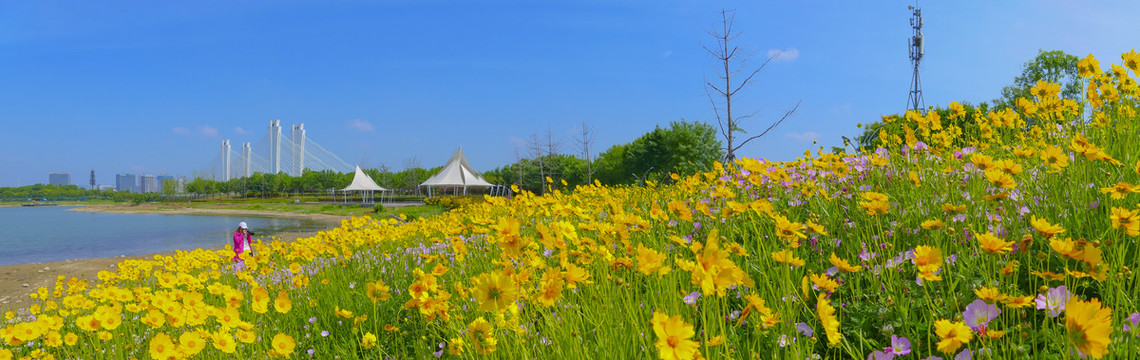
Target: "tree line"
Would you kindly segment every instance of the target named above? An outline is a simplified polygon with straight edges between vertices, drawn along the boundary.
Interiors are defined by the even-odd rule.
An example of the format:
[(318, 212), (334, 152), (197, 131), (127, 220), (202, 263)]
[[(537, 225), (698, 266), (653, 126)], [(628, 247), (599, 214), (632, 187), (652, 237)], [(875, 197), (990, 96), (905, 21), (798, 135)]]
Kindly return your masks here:
[(579, 154), (569, 154), (561, 151), (560, 142), (548, 132), (545, 137), (533, 136), (527, 148), (531, 149), (529, 158), (520, 158), (514, 163), (486, 172), (484, 176), (488, 182), (500, 185), (516, 185), (522, 189), (541, 194), (546, 192), (547, 177), (559, 188), (564, 180), (568, 188), (595, 182), (607, 185), (635, 184), (646, 180), (657, 181), (668, 181), (670, 174), (676, 173), (683, 176), (711, 169), (714, 163), (724, 157), (725, 151), (715, 129), (708, 123), (681, 121), (672, 121), (667, 128), (659, 126), (629, 143), (615, 145), (594, 157), (592, 150), (592, 133), (583, 130), (576, 138)]
[(131, 201), (155, 201), (162, 198), (162, 194), (156, 193), (148, 193), (138, 194), (126, 192), (85, 189), (75, 185), (59, 185), (36, 184), (17, 187), (0, 187), (0, 201), (39, 201), (45, 199), (49, 201), (69, 201), (104, 200), (124, 202)]
[[(292, 176), (282, 172), (277, 174), (255, 173), (248, 177), (236, 178), (224, 182), (201, 177), (194, 178), (186, 184), (185, 192), (193, 194), (203, 194), (226, 193), (247, 197), (276, 197), (288, 193), (314, 193), (327, 192), (334, 189), (339, 190), (349, 185), (352, 181), (355, 173), (342, 173), (330, 170), (314, 171), (306, 169), (301, 176)], [(415, 194), (418, 190), (418, 185), (439, 171), (442, 167), (427, 169), (419, 167), (413, 167), (400, 171), (392, 171), (386, 166), (382, 165), (378, 168), (362, 169), (364, 173), (372, 178), (378, 185), (386, 189)]]

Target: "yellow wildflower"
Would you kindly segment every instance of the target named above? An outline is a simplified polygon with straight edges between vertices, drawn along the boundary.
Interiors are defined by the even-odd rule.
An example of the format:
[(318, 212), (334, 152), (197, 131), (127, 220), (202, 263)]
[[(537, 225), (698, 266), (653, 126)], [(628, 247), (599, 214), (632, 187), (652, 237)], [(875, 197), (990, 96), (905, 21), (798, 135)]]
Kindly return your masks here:
[(1003, 254), (1012, 250), (1013, 242), (1002, 239), (994, 235), (990, 231), (983, 234), (977, 234), (978, 242), (982, 249), (988, 252), (996, 254)]
[(942, 319), (935, 322), (935, 332), (941, 339), (937, 344), (937, 349), (942, 352), (948, 354), (954, 353), (962, 346), (968, 343), (972, 340), (973, 336), (972, 330), (962, 322), (952, 322), (948, 320)]
[(1088, 301), (1079, 300), (1077, 296), (1072, 296), (1065, 307), (1066, 327), (1068, 331), (1068, 337), (1070, 341), (1081, 353), (1097, 359), (1104, 357), (1107, 353), (1107, 347), (1111, 342), (1110, 336), (1113, 331), (1112, 320), (1112, 309), (1101, 305), (1100, 299), (1092, 299)]
[(277, 333), (272, 339), (271, 344), (272, 348), (271, 353), (277, 356), (288, 357), (291, 355), (296, 345), (294, 340), (291, 336), (281, 333)]
[(838, 330), (839, 323), (835, 315), (835, 308), (831, 306), (826, 297), (821, 293), (817, 298), (816, 310), (825, 331), (830, 345), (837, 345), (842, 337)]
[(663, 360), (685, 360), (694, 359), (698, 354), (699, 343), (691, 340), (691, 338), (695, 333), (693, 326), (682, 320), (680, 315), (675, 315), (671, 317), (661, 312), (654, 312), (651, 322), (654, 332), (658, 339), (655, 345), (658, 350), (659, 358)]
[(857, 266), (852, 266), (847, 260), (839, 258), (836, 254), (832, 253), (829, 258), (829, 262), (834, 266), (843, 271), (848, 272), (856, 272), (860, 271), (863, 267), (861, 265)]

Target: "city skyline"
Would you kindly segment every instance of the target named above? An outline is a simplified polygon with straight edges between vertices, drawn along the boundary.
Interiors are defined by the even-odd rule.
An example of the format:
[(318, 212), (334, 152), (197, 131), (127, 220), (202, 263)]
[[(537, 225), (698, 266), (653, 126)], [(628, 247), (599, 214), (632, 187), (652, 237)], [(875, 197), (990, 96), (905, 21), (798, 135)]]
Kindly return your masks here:
[[(70, 172), (50, 172), (48, 174), (49, 180), (45, 182), (39, 182), (15, 186), (19, 186), (43, 184), (50, 185), (61, 185), (52, 181), (53, 175), (67, 175), (66, 184), (62, 184), (63, 186), (74, 185), (82, 188), (85, 186), (92, 186), (90, 183), (85, 183), (81, 184), (72, 182)], [(117, 183), (117, 177), (121, 175), (133, 175), (137, 177), (142, 176), (153, 176), (157, 179), (167, 178), (168, 179), (173, 179), (174, 177), (170, 175), (164, 175), (163, 173), (155, 174), (133, 173), (116, 173), (115, 175)], [(114, 183), (103, 183), (98, 181), (97, 175), (94, 187), (109, 186), (107, 185), (113, 186)]]
[[(99, 183), (96, 179), (93, 185), (92, 183), (83, 184), (71, 183), (71, 174), (68, 172), (52, 172), (48, 174), (49, 180), (46, 182), (41, 182), (25, 185), (39, 185), (74, 186), (82, 188), (86, 185), (91, 189), (100, 189), (108, 187), (113, 188), (118, 191), (124, 191), (123, 187), (119, 186), (120, 180), (126, 176), (134, 177), (136, 183), (140, 182), (143, 177), (149, 177), (155, 181), (151, 190), (161, 190), (164, 181), (175, 179), (175, 177), (170, 175), (156, 174), (130, 173), (118, 173), (114, 174), (115, 180), (113, 184)], [(127, 185), (125, 191), (133, 191), (138, 190), (142, 192), (156, 192), (154, 191), (139, 190), (140, 185)]]
[[(734, 105), (757, 116), (741, 125), (757, 133), (801, 100), (800, 110), (770, 135), (743, 148), (739, 155), (789, 161), (813, 146), (843, 146), (842, 137), (859, 135), (858, 125), (904, 110), (911, 70), (906, 48), (911, 2), (697, 2), (677, 0), (649, 4), (629, 1), (541, 2), (494, 1), (477, 3), (384, 1), (364, 3), (291, 2), (85, 3), (14, 1), (0, 3), (0, 114), (10, 136), (0, 143), (0, 187), (41, 183), (50, 171), (85, 175), (93, 167), (106, 184), (106, 174), (147, 173), (189, 177), (209, 166), (224, 138), (238, 144), (260, 140), (266, 122), (304, 123), (309, 136), (349, 164), (398, 170), (415, 163), (426, 168), (442, 165), (460, 145), (477, 171), (485, 171), (515, 162), (517, 146), (546, 131), (563, 140), (562, 152), (575, 154), (572, 136), (583, 121), (597, 131), (596, 153), (679, 119), (716, 123), (704, 84), (716, 75), (715, 61), (701, 46), (715, 41), (705, 31), (718, 23), (721, 9), (735, 9), (740, 42), (757, 62), (776, 55)], [(926, 53), (921, 70), (926, 105), (991, 101), (1040, 50), (1061, 50), (1079, 57), (1093, 54), (1106, 66), (1140, 43), (1140, 26), (1128, 17), (1140, 10), (1140, 3), (1121, 1), (1075, 3), (1063, 1), (920, 2), (925, 20)]]

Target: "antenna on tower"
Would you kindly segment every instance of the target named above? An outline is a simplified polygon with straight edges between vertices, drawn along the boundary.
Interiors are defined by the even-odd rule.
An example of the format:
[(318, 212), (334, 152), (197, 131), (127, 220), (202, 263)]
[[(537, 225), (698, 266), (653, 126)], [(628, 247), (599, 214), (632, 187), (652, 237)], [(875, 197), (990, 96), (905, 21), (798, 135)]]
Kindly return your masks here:
[(908, 6), (908, 10), (912, 10), (912, 16), (910, 20), (912, 31), (912, 35), (908, 40), (909, 57), (913, 66), (913, 72), (908, 99), (908, 111), (913, 110), (921, 113), (925, 113), (925, 105), (921, 87), (920, 73), (919, 72), (920, 62), (924, 55), (924, 42), (922, 30), (923, 24), (923, 20), (920, 9), (913, 6)]

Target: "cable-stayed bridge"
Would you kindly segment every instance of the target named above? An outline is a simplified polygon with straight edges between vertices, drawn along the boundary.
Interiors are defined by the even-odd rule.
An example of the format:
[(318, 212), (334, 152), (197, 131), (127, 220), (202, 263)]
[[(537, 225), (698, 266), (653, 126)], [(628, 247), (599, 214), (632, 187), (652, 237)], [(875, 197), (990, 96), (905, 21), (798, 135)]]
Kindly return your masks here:
[(301, 176), (304, 170), (318, 171), (331, 170), (344, 173), (353, 172), (355, 168), (307, 137), (303, 124), (293, 124), (287, 137), (283, 136), (279, 120), (270, 120), (266, 137), (253, 144), (246, 142), (241, 144), (240, 150), (234, 152), (228, 139), (222, 141), (220, 152), (214, 157), (204, 172), (203, 177), (221, 181), (237, 178), (247, 177), (255, 173), (275, 174), (283, 172), (292, 176)]

